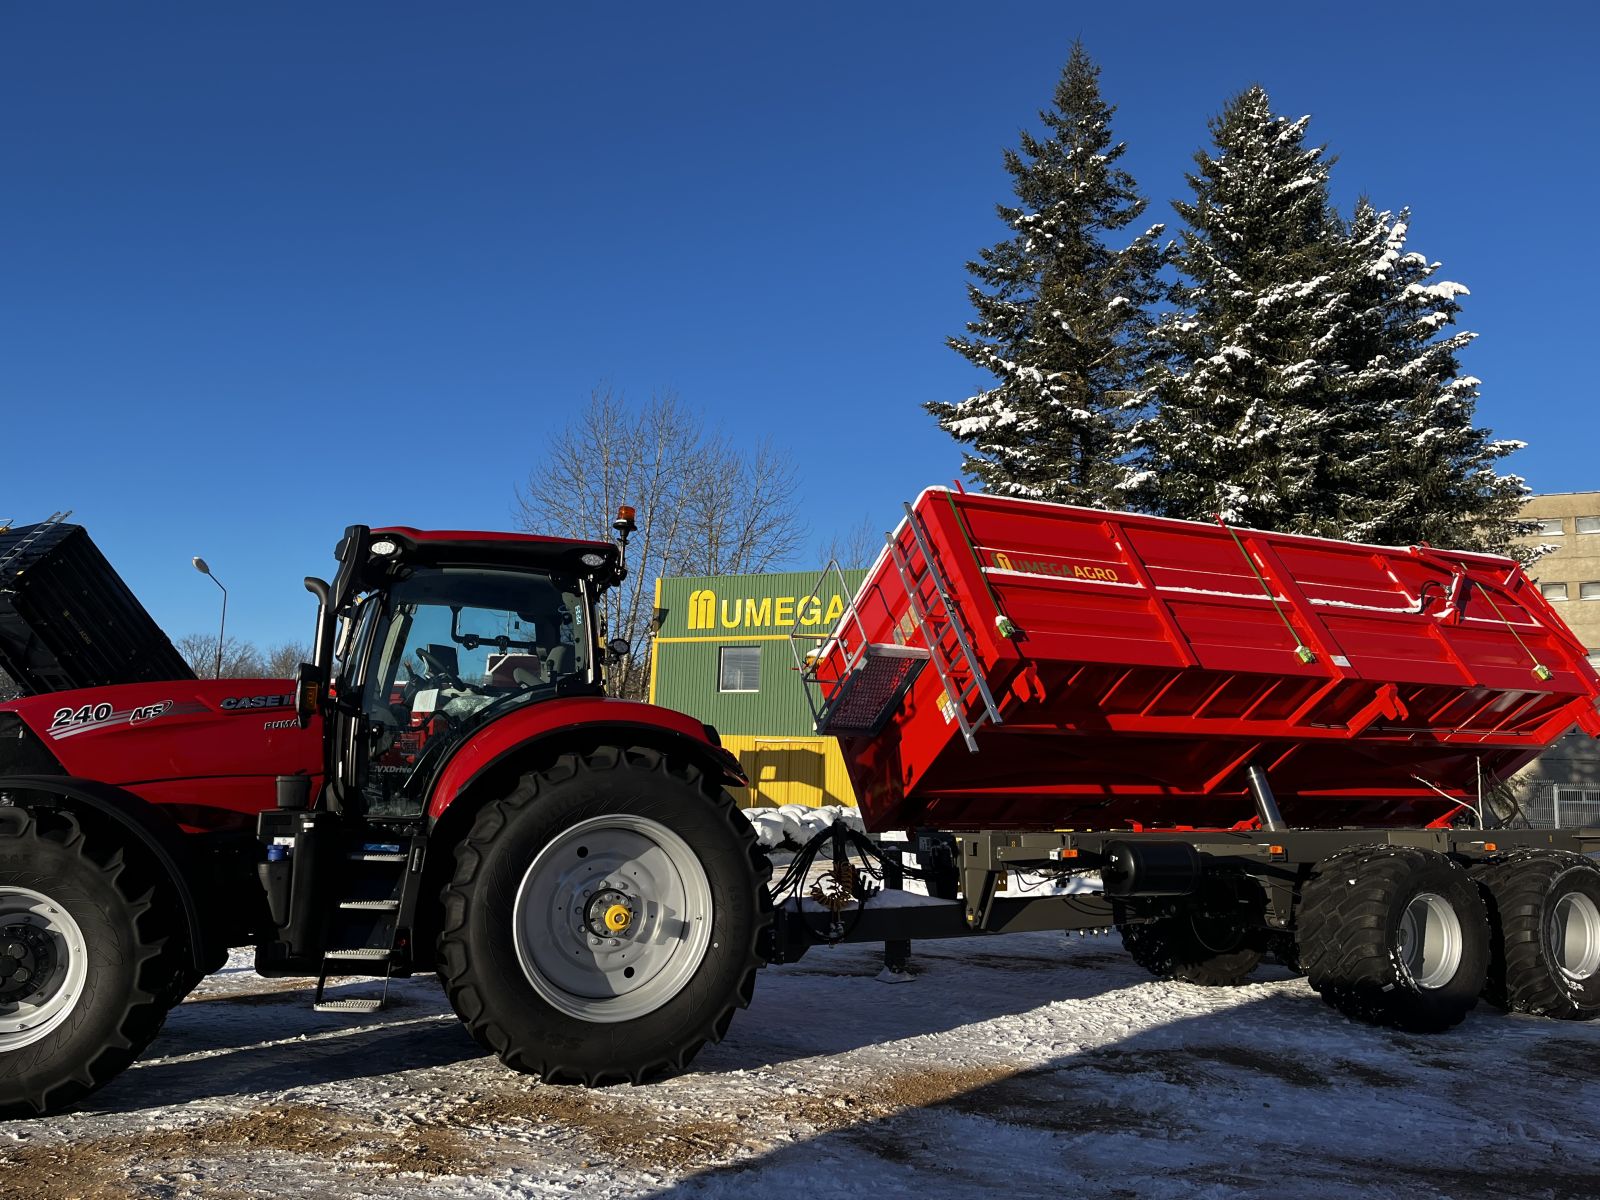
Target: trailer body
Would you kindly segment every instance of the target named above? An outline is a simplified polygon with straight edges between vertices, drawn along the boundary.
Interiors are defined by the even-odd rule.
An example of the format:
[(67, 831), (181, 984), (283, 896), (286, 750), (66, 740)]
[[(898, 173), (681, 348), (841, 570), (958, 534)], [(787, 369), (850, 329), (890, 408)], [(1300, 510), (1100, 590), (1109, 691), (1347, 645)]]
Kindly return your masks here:
[(1287, 825), (1305, 828), (1426, 826), (1446, 823), (1493, 781), (1504, 779), (1574, 725), (1600, 737), (1600, 682), (1580, 645), (1515, 560), (1477, 553), (1358, 544), (929, 488), (910, 506), (831, 635), (802, 655), (820, 730), (837, 734), (869, 829), (1246, 829), (1260, 820), (1248, 778), (1251, 767), (1266, 772)]

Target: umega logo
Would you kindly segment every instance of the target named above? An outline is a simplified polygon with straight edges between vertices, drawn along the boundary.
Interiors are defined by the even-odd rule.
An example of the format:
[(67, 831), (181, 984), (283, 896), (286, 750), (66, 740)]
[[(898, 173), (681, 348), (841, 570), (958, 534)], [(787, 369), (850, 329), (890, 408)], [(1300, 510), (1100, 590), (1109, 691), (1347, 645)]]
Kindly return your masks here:
[(1018, 573), (1047, 575), (1062, 578), (1086, 580), (1100, 582), (1122, 582), (1117, 571), (1114, 567), (1037, 557), (1013, 561), (1009, 554), (1003, 551), (992, 551), (994, 565), (1001, 570)]
[(843, 613), (846, 601), (837, 593), (830, 597), (806, 596), (783, 596), (718, 598), (714, 589), (693, 590), (688, 600), (688, 628), (692, 631), (700, 630), (777, 628), (788, 629), (797, 622), (803, 627), (831, 626)]

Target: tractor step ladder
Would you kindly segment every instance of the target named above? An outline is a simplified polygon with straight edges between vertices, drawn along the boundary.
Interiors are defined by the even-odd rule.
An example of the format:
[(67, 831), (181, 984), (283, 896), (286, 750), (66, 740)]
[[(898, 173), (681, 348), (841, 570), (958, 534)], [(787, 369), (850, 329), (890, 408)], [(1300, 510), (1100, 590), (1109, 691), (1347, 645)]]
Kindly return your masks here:
[[(937, 563), (927, 534), (909, 502), (904, 505), (907, 524), (917, 547), (920, 564), (902, 550), (896, 534), (888, 535), (888, 549), (907, 596), (911, 614), (920, 629), (934, 667), (942, 683), (947, 704), (946, 718), (956, 721), (970, 752), (977, 752), (976, 730), (985, 723), (1000, 725), (1003, 719), (964, 630), (952, 598), (950, 583)], [(930, 586), (932, 595), (923, 597), (923, 584)], [(971, 712), (981, 700), (981, 711)], [(955, 646), (946, 645), (946, 634)]]
[[(366, 839), (346, 855), (351, 893), (337, 900), (330, 943), (324, 954), (313, 1000), (314, 1011), (360, 1013), (384, 1010), (395, 969), (409, 964), (411, 933), (424, 860), (425, 838), (410, 836), (392, 840)], [(330, 979), (363, 980), (380, 985), (376, 995), (330, 998), (324, 995)]]

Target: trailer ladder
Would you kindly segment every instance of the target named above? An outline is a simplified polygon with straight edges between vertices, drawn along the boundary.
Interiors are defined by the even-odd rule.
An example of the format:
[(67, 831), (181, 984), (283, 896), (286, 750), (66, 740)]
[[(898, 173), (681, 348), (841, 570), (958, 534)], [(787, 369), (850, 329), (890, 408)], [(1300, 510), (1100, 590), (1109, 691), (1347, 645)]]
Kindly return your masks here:
[[(948, 704), (945, 715), (957, 723), (970, 752), (977, 752), (976, 730), (986, 722), (995, 725), (1003, 723), (997, 705), (961, 625), (951, 594), (949, 582), (938, 566), (925, 530), (910, 503), (904, 505), (908, 526), (920, 555), (922, 569), (919, 573), (893, 533), (888, 536), (888, 550), (906, 593), (911, 613), (920, 628), (932, 662), (940, 678)], [(924, 582), (931, 584), (932, 596), (925, 602), (921, 586)], [(946, 632), (954, 643), (953, 653), (945, 644)], [(968, 715), (979, 700), (983, 706), (975, 715)]]
[[(0, 581), (4, 580), (8, 568), (25, 553), (27, 549), (47, 533), (70, 517), (73, 513), (69, 510), (52, 513), (45, 521), (30, 528), (0, 557)], [(0, 531), (5, 532), (10, 530), (11, 526), (9, 520)]]

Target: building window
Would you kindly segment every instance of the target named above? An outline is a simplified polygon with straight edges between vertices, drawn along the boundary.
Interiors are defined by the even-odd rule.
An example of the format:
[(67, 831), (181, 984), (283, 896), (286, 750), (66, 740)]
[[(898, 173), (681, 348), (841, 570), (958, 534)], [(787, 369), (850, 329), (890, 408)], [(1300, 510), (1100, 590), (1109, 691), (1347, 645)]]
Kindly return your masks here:
[(1538, 528), (1536, 532), (1538, 536), (1557, 536), (1564, 535), (1564, 524), (1562, 518), (1546, 518), (1537, 520)]
[(1576, 531), (1581, 534), (1595, 534), (1600, 533), (1600, 516), (1578, 516), (1576, 520)]
[(750, 693), (759, 691), (760, 647), (726, 646), (719, 650), (719, 692), (743, 692)]
[(1600, 581), (1582, 582), (1579, 587), (1579, 597), (1583, 600), (1600, 600)]
[(1541, 590), (1545, 598), (1552, 601), (1564, 601), (1569, 599), (1568, 583), (1547, 583), (1541, 585)]

